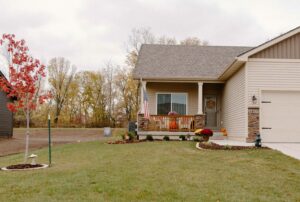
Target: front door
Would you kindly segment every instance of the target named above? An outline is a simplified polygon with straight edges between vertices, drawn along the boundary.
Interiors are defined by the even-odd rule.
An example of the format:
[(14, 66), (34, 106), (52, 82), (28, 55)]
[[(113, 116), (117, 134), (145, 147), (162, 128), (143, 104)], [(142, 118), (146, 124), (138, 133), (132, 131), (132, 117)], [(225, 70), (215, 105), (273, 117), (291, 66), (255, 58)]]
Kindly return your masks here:
[(204, 110), (206, 117), (206, 124), (205, 122), (206, 127), (213, 128), (217, 127), (217, 99), (216, 95), (207, 95), (205, 96), (204, 97)]

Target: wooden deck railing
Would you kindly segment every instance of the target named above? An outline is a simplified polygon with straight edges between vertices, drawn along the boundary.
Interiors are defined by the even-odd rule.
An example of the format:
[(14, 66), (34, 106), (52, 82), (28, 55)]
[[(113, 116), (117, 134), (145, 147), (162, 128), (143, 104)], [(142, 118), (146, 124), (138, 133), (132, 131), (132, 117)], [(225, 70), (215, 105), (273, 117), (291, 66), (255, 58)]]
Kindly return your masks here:
[(195, 130), (194, 125), (194, 115), (150, 115), (150, 119), (144, 122), (143, 127), (139, 128), (139, 130), (144, 131), (160, 131), (181, 132), (191, 132)]

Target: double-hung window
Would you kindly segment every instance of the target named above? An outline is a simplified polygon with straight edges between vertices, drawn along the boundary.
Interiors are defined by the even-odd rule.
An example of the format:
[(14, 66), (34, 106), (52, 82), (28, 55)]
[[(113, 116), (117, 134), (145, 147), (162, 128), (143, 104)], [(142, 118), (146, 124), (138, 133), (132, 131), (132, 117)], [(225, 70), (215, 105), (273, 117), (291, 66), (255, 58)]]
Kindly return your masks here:
[(174, 111), (181, 115), (186, 115), (187, 109), (187, 94), (185, 93), (158, 93), (157, 96), (157, 114), (160, 115), (167, 115), (169, 112)]

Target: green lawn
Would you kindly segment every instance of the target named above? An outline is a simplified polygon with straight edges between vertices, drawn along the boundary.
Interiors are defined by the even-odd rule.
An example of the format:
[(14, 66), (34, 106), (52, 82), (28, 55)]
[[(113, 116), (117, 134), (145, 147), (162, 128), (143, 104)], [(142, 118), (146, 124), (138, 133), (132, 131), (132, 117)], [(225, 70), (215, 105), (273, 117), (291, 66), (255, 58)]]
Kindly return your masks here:
[[(15, 172), (0, 172), (0, 201), (139, 201), (273, 201), (300, 201), (300, 161), (293, 159), (282, 154), (271, 150), (215, 151), (202, 151), (195, 149), (195, 142), (148, 142), (136, 144), (118, 145), (109, 145), (102, 142), (91, 142), (77, 144), (58, 146), (54, 148), (53, 155), (54, 164), (52, 168), (37, 171)], [(0, 157), (0, 166), (22, 162), (23, 154)], [(43, 149), (35, 152), (40, 156), (39, 162), (47, 162), (47, 150)]]

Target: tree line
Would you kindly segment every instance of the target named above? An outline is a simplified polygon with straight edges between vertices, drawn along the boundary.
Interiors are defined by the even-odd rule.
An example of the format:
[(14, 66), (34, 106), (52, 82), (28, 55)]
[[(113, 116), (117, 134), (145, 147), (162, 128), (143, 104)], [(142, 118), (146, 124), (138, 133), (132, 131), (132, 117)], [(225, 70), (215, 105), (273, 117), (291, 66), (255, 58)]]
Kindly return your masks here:
[[(37, 106), (37, 110), (30, 114), (31, 124), (32, 127), (46, 127), (48, 114), (50, 114), (53, 124), (57, 127), (102, 127), (106, 126), (117, 127), (123, 127), (127, 125), (128, 121), (135, 121), (139, 108), (140, 99), (139, 82), (133, 79), (132, 73), (137, 61), (140, 48), (142, 44), (191, 45), (207, 45), (208, 41), (202, 41), (196, 37), (189, 37), (178, 42), (174, 37), (161, 36), (157, 37), (152, 33), (150, 28), (141, 28), (137, 29), (133, 29), (126, 44), (126, 59), (123, 64), (116, 64), (111, 61), (106, 62), (102, 67), (94, 71), (80, 70), (67, 59), (63, 57), (57, 57), (50, 60), (47, 65), (48, 77), (39, 83), (41, 89), (49, 89), (52, 95), (52, 100), (43, 105)], [(25, 118), (23, 114), (17, 112), (14, 117), (16, 127), (21, 127), (25, 125)]]

